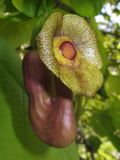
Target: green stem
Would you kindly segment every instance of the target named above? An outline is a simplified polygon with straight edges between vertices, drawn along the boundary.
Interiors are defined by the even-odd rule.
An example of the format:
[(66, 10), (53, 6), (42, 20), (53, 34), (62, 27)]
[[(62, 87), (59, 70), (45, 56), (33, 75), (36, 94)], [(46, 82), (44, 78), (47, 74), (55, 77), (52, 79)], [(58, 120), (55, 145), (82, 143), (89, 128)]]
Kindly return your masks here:
[(54, 99), (56, 97), (56, 93), (55, 82), (55, 78), (53, 73), (50, 73), (50, 93)]
[(75, 114), (75, 116), (78, 124), (80, 116), (82, 102), (82, 96), (80, 95), (74, 95), (74, 106), (75, 110), (74, 108)]

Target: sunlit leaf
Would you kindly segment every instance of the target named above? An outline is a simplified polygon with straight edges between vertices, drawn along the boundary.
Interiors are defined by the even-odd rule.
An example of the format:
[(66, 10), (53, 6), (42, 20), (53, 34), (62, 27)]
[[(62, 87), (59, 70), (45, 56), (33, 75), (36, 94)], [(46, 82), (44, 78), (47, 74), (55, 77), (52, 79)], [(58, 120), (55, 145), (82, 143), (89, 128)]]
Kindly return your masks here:
[(120, 95), (120, 76), (108, 76), (108, 77), (104, 85), (105, 89), (106, 92), (108, 96), (115, 95)]
[(88, 17), (92, 17), (98, 14), (100, 11), (102, 7), (106, 0), (83, 0), (85, 1), (81, 0), (63, 0), (61, 1), (73, 8), (76, 12), (82, 16)]

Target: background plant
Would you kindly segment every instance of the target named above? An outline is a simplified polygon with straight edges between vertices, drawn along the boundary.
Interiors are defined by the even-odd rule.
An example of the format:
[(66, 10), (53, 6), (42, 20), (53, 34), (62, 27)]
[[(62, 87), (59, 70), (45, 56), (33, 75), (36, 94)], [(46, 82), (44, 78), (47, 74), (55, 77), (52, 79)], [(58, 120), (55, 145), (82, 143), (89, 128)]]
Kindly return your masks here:
[[(62, 160), (66, 159), (73, 160), (77, 159), (114, 160), (120, 160), (120, 91), (120, 25), (119, 21), (120, 17), (120, 3), (116, 0), (107, 1), (103, 0), (63, 0), (59, 1), (53, 0), (20, 0), (22, 1), (14, 0), (1, 0), (0, 3), (0, 74), (0, 140), (0, 159), (9, 160), (17, 160), (26, 159), (32, 160), (43, 159), (47, 160), (50, 159), (54, 160), (58, 159)], [(28, 118), (28, 97), (24, 88), (21, 61), (23, 54), (23, 50), (32, 44), (33, 49), (35, 46), (34, 41), (36, 36), (37, 30), (42, 27), (46, 19), (52, 11), (60, 10), (63, 12), (74, 13), (79, 15), (85, 17), (96, 33), (98, 42), (98, 46), (103, 60), (103, 66), (102, 70), (104, 75), (104, 83), (102, 87), (98, 92), (94, 98), (79, 97), (75, 97), (76, 118), (78, 119), (78, 124), (79, 126), (77, 139), (75, 143), (66, 148), (60, 149), (54, 149), (44, 144), (36, 138), (30, 126)]]

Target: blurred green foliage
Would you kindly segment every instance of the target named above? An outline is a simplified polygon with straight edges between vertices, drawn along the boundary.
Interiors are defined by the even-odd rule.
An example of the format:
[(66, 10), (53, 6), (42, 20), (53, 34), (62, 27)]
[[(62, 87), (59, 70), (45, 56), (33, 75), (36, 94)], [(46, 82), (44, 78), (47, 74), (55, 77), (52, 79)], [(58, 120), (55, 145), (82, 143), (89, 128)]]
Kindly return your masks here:
[[(47, 159), (56, 160), (75, 160), (79, 159), (84, 160), (120, 160), (120, 23), (114, 19), (120, 15), (120, 2), (116, 0), (105, 1), (105, 0), (55, 0), (20, 0), (22, 1), (14, 0), (1, 0), (0, 3), (0, 73), (0, 126), (1, 130), (0, 133), (0, 159), (8, 160), (25, 159), (33, 160), (42, 159), (49, 160)], [(98, 43), (98, 47), (103, 61), (103, 66), (102, 71), (104, 75), (104, 83), (102, 87), (93, 98), (79, 97), (81, 96), (74, 97), (76, 118), (78, 119), (78, 133), (76, 142), (78, 146), (78, 148), (75, 143), (68, 147), (61, 149), (54, 149), (42, 143), (33, 133), (29, 124), (28, 115), (28, 97), (24, 89), (23, 80), (21, 60), (17, 51), (19, 47), (20, 53), (24, 46), (29, 46), (31, 42), (35, 38), (37, 33), (41, 28), (49, 14), (57, 10), (61, 10), (62, 12), (75, 13), (86, 18), (96, 34)], [(100, 22), (96, 16), (98, 14), (102, 17)], [(106, 12), (110, 9), (111, 12)]]
[(100, 12), (101, 9), (106, 0), (100, 0), (102, 1), (98, 0), (99, 1), (93, 0), (83, 0), (85, 1), (79, 0), (62, 0), (62, 2), (73, 8), (76, 12), (82, 16), (87, 17), (93, 17)]

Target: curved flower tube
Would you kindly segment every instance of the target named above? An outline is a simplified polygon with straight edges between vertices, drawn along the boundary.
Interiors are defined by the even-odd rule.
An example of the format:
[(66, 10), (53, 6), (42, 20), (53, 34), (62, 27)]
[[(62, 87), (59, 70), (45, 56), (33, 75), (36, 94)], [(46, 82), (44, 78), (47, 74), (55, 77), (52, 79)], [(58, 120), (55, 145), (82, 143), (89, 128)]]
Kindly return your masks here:
[(76, 134), (76, 123), (73, 111), (72, 98), (72, 94), (70, 90), (58, 79), (55, 76), (56, 96), (54, 97), (50, 96), (49, 91), (50, 93), (49, 87), (50, 89), (50, 74), (51, 74), (47, 68), (42, 62), (40, 59), (38, 54), (34, 52), (32, 54), (31, 52), (26, 54), (23, 60), (23, 66), (24, 82), (29, 95), (29, 115), (31, 124), (33, 129), (36, 134), (42, 141), (51, 146), (56, 147), (64, 147), (70, 144), (74, 141)]

